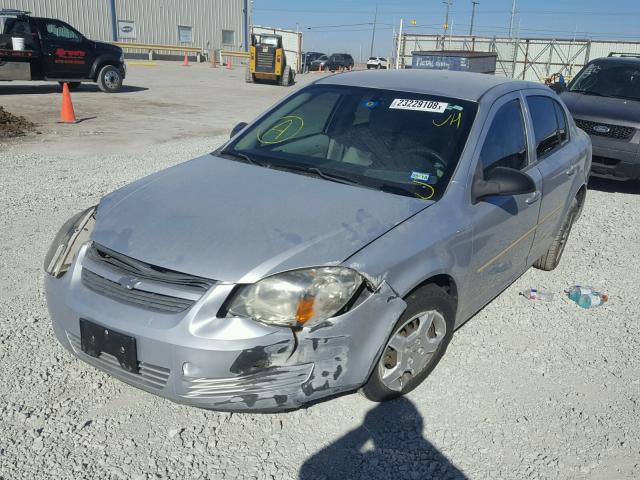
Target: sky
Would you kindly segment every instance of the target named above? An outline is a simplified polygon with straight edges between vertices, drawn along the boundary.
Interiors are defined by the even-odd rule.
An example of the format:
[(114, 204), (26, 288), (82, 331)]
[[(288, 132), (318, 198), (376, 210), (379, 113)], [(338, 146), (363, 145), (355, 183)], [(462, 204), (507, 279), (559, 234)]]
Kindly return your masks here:
[[(442, 34), (446, 7), (444, 0), (373, 1), (369, 0), (251, 0), (253, 5), (253, 21), (254, 25), (273, 26), (294, 30), (299, 29), (303, 34), (304, 51), (341, 52), (351, 53), (356, 60), (368, 57), (371, 49), (373, 25), (376, 5), (378, 9), (373, 56), (391, 56), (393, 31), (398, 28), (399, 22), (403, 17), (408, 33)], [(514, 32), (519, 31), (519, 37), (538, 37), (616, 39), (640, 41), (640, 0), (516, 0), (516, 15), (514, 23)], [(511, 14), (512, 0), (478, 0), (473, 31), (476, 35), (507, 36)], [(472, 8), (472, 0), (451, 0), (450, 15), (450, 33), (454, 35), (469, 33)], [(416, 20), (416, 26), (411, 26), (411, 20)]]

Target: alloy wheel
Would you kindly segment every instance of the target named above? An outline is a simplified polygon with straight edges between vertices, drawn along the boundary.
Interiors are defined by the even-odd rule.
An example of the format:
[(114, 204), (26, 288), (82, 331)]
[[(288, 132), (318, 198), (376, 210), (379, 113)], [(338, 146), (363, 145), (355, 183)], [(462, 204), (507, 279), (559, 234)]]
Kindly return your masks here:
[(445, 337), (447, 328), (445, 319), (438, 311), (430, 310), (416, 315), (404, 323), (391, 337), (386, 346), (379, 364), (379, 376), (383, 384), (391, 390), (401, 391), (412, 378), (418, 375), (427, 368)]

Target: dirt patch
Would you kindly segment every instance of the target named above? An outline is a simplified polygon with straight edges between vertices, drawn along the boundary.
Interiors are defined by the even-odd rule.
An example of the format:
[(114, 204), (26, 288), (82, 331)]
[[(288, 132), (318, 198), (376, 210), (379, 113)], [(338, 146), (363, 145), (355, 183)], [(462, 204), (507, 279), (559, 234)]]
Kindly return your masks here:
[(0, 138), (15, 137), (24, 135), (35, 130), (35, 125), (23, 117), (14, 115), (7, 111), (2, 107), (0, 105)]

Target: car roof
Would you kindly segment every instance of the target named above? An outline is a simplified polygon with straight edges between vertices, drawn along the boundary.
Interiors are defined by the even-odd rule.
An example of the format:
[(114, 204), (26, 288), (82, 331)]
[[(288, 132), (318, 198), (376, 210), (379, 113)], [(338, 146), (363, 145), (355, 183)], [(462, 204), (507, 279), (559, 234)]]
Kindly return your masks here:
[(334, 75), (318, 80), (316, 84), (354, 86), (428, 94), (478, 101), (487, 92), (495, 88), (499, 89), (505, 93), (521, 89), (537, 88), (545, 91), (549, 88), (539, 83), (518, 80), (487, 74), (440, 70), (414, 69), (402, 69), (400, 70), (363, 70)]
[(610, 57), (603, 57), (594, 59), (588, 62), (591, 63), (596, 62), (619, 63), (636, 64), (640, 64), (640, 58), (631, 56), (612, 56)]

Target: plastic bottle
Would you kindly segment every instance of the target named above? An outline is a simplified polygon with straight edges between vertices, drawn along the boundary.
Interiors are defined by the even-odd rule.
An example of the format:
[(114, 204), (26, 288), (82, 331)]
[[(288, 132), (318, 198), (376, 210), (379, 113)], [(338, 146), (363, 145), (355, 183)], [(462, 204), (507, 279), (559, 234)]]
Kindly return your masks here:
[(593, 288), (587, 286), (575, 285), (565, 290), (570, 300), (571, 300), (577, 303), (582, 295), (587, 295), (593, 292)]
[(597, 292), (589, 292), (591, 293), (581, 295), (576, 303), (582, 308), (587, 309), (596, 307), (601, 305), (608, 301), (608, 295)]
[(544, 290), (539, 290), (535, 288), (530, 288), (519, 293), (529, 300), (552, 301), (554, 297), (554, 293)]

